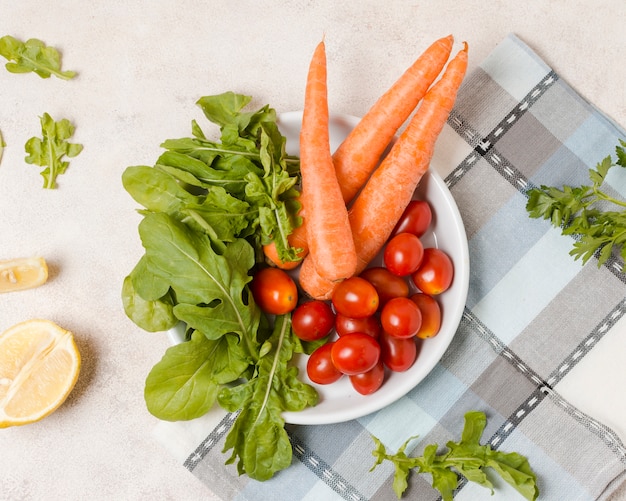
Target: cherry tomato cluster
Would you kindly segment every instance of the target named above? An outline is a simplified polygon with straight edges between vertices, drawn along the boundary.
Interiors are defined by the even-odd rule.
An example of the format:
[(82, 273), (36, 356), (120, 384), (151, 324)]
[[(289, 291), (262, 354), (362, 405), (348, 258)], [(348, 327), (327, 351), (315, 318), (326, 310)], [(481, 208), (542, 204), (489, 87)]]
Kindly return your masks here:
[(297, 285), (288, 273), (276, 268), (266, 268), (256, 273), (250, 285), (255, 300), (264, 311), (277, 315), (292, 312), (292, 327), (294, 334), (304, 341), (329, 340), (312, 352), (307, 361), (307, 373), (310, 380), (318, 384), (330, 384), (347, 375), (354, 389), (365, 396), (376, 391), (383, 385), (386, 370), (400, 372), (408, 370), (417, 359), (420, 340), (435, 336), (441, 327), (441, 310), (436, 297), (451, 286), (454, 271), (452, 261), (446, 253), (435, 247), (424, 247), (420, 238), (425, 234), (431, 224), (432, 214), (429, 204), (425, 201), (414, 200), (408, 206), (382, 252), (383, 265), (369, 267), (359, 275), (342, 281), (335, 289), (331, 301), (309, 300), (298, 305)]

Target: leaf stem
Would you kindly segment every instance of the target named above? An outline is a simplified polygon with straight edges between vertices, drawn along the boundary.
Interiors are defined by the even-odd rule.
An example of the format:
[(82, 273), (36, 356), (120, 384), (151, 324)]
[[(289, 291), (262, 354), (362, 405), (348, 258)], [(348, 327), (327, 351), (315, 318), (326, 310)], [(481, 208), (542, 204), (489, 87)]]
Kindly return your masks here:
[(593, 191), (597, 198), (599, 199), (608, 201), (618, 206), (622, 207), (626, 207), (626, 201), (622, 201), (615, 198), (594, 187)]
[(56, 70), (50, 67), (40, 65), (37, 60), (24, 55), (21, 55), (22, 58), (30, 63), (33, 67), (47, 72), (61, 79), (65, 80), (69, 80), (73, 78), (74, 74), (67, 74), (64, 72)]
[(271, 369), (268, 375), (268, 380), (265, 391), (263, 400), (258, 410), (257, 421), (263, 414), (263, 410), (268, 404), (269, 400), (275, 373), (277, 372), (278, 366), (285, 337), (288, 330), (289, 322), (286, 315), (282, 315), (280, 318), (280, 332), (278, 342), (275, 348)]
[[(206, 145), (207, 144), (201, 144), (203, 145), (192, 149), (198, 151), (208, 151), (217, 153), (237, 155), (255, 159), (256, 160), (260, 160), (261, 156), (260, 153), (231, 149), (220, 148)], [(296, 165), (299, 163), (299, 157), (291, 155), (285, 155), (284, 160), (287, 164)], [(200, 143), (205, 143), (202, 139), (197, 139)], [(181, 150), (185, 150), (187, 148), (180, 148)], [(173, 148), (173, 150), (177, 150), (177, 148)], [(207, 143), (212, 144), (207, 141)]]

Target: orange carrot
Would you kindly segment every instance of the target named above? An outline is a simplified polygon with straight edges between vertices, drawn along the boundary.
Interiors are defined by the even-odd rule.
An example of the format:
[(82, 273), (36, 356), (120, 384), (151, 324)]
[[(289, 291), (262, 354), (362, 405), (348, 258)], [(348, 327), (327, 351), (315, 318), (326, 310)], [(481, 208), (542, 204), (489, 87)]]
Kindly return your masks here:
[(378, 100), (363, 117), (334, 153), (333, 158), (337, 177), (346, 203), (350, 202), (361, 188), (377, 165), (381, 157), (401, 125), (407, 120), (445, 65), (451, 53), (454, 38), (450, 35), (434, 42), (420, 56)]
[(326, 300), (331, 299), (332, 293), (335, 287), (339, 282), (336, 282), (325, 279), (317, 273), (310, 255), (307, 255), (303, 260), (299, 270), (298, 281), (300, 286), (311, 298), (319, 300)]
[(294, 229), (287, 237), (287, 241), (290, 247), (300, 250), (297, 253), (298, 259), (294, 261), (283, 261), (279, 256), (274, 242), (263, 246), (264, 255), (268, 260), (276, 266), (282, 269), (287, 270), (293, 269), (299, 265), (304, 257), (308, 254), (308, 245), (306, 237), (305, 214), (304, 208), (301, 208), (297, 215), (302, 218), (302, 224)]
[[(381, 250), (410, 200), (423, 175), (427, 172), (433, 154), (436, 141), (455, 103), (457, 92), (463, 80), (467, 67), (467, 57), (468, 47), (466, 42), (463, 48), (448, 65), (441, 79), (429, 90), (415, 114), (388, 154), (375, 171), (355, 200), (349, 212), (349, 217), (358, 259), (356, 274), (360, 273)], [(304, 282), (300, 279), (301, 285), (305, 291), (314, 297), (328, 296), (337, 285), (314, 273), (315, 270), (307, 270)], [(305, 265), (304, 261), (301, 272)]]
[[(454, 38), (450, 35), (433, 42), (386, 92), (377, 101), (340, 145), (333, 155), (335, 170), (345, 203), (348, 204), (362, 187), (378, 163), (382, 155), (400, 126), (405, 122), (443, 68), (450, 54)], [(278, 258), (275, 245), (270, 244), (264, 248), (266, 257), (276, 265), (285, 269), (294, 269), (301, 261), (283, 262)], [(308, 252), (306, 239), (298, 234), (288, 239), (291, 246), (303, 249), (298, 255), (303, 258)], [(299, 233), (305, 234), (304, 223), (295, 230)], [(297, 245), (291, 244), (292, 239)]]
[(413, 196), (414, 192), (422, 177), (428, 170), (438, 136), (443, 128), (455, 103), (457, 92), (463, 80), (467, 68), (468, 48), (466, 42), (463, 48), (450, 62), (441, 78), (427, 93), (413, 117), (388, 154), (372, 175), (354, 202), (350, 210), (350, 222), (359, 261), (357, 272), (365, 268), (380, 250), (389, 237), (395, 225)]
[(300, 135), (300, 168), (302, 181), (303, 205), (306, 211), (306, 230), (309, 254), (313, 261), (317, 272), (324, 278), (334, 281), (344, 279), (354, 274), (357, 260), (347, 209), (337, 180), (330, 150), (329, 129), (329, 118), (327, 94), (327, 66), (324, 40), (316, 48), (311, 61), (307, 78), (302, 123)]

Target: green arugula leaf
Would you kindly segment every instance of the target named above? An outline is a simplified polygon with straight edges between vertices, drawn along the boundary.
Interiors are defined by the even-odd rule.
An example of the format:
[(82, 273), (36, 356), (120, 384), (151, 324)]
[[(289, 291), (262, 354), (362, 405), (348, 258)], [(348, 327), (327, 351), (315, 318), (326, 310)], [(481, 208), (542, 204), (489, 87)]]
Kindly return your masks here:
[(250, 226), (257, 214), (246, 202), (232, 196), (222, 187), (214, 186), (200, 195), (194, 195), (184, 187), (184, 183), (169, 172), (161, 169), (142, 166), (128, 167), (121, 176), (124, 187), (135, 200), (151, 212), (164, 212), (185, 223), (193, 229), (210, 235), (214, 241), (232, 242)]
[(122, 182), (124, 187), (134, 200), (152, 212), (160, 212), (175, 215), (182, 205), (196, 198), (169, 174), (158, 169), (145, 166), (135, 166), (126, 168), (122, 175)]
[(144, 299), (135, 289), (133, 283), (132, 276), (130, 275), (124, 279), (122, 291), (124, 309), (127, 316), (140, 327), (149, 332), (161, 332), (174, 327), (180, 321), (174, 316), (173, 309), (173, 302), (169, 294), (157, 299), (149, 300)]
[(421, 473), (430, 473), (432, 480), (432, 486), (439, 491), (444, 501), (452, 501), (454, 491), (458, 486), (459, 475), (464, 477), (468, 481), (476, 483), (493, 491), (493, 487), (485, 472), (485, 468), (491, 468), (523, 496), (530, 501), (537, 499), (539, 492), (536, 482), (536, 477), (525, 457), (515, 452), (508, 453), (492, 450), (488, 444), (480, 445), (480, 439), (486, 425), (486, 415), (478, 411), (471, 411), (465, 414), (465, 423), (460, 442), (449, 441), (446, 445), (449, 450), (437, 456), (438, 444), (431, 444), (425, 447), (422, 457), (408, 457), (405, 452), (407, 444), (417, 437), (410, 437), (400, 448), (396, 454), (388, 454), (385, 447), (379, 439), (373, 437), (375, 448), (372, 453), (376, 460), (371, 471), (386, 460), (391, 461), (395, 467), (393, 490), (400, 499), (408, 486), (408, 477), (411, 470)]
[[(245, 96), (229, 91), (219, 95), (205, 96), (200, 98), (197, 103), (201, 108), (208, 119), (221, 127), (236, 125), (238, 134), (244, 136), (238, 132), (245, 131), (255, 113), (243, 113), (242, 111), (252, 100), (251, 96)], [(226, 141), (231, 143), (234, 141)]]
[(61, 71), (61, 57), (58, 51), (53, 47), (48, 46), (40, 40), (33, 38), (23, 42), (9, 35), (0, 38), (0, 55), (12, 62), (5, 63), (6, 69), (12, 73), (25, 73), (34, 72), (42, 78), (48, 78), (52, 75), (65, 80), (73, 79), (77, 73), (73, 71)]
[[(253, 302), (248, 302), (246, 285), (251, 279), (248, 272), (254, 264), (254, 250), (244, 239), (239, 239), (226, 247), (224, 253), (220, 255), (214, 251), (209, 239), (201, 234), (189, 232), (184, 224), (163, 213), (152, 213), (145, 216), (139, 226), (139, 233), (146, 252), (146, 267), (149, 272), (168, 284), (175, 295), (178, 303), (174, 308), (174, 313), (189, 311), (180, 304), (202, 305), (206, 318), (202, 326), (204, 334), (212, 339), (216, 339), (227, 333), (235, 333), (250, 346), (254, 344), (260, 319), (260, 311)], [(191, 328), (196, 328), (196, 324), (190, 324)], [(249, 353), (255, 353), (257, 349), (252, 349)], [(188, 315), (183, 319), (192, 320)]]
[[(613, 160), (611, 156), (607, 156), (597, 163), (595, 169), (589, 169), (589, 178), (593, 184), (575, 187), (564, 185), (561, 189), (554, 187), (542, 185), (538, 188), (533, 188), (527, 191), (528, 198), (526, 209), (531, 218), (542, 218), (549, 221), (556, 228), (560, 228), (563, 235), (571, 235), (577, 238), (570, 253), (575, 259), (581, 259), (583, 265), (593, 257), (597, 258), (598, 267), (602, 266), (616, 251), (622, 257), (622, 272), (626, 271), (626, 201), (613, 197), (600, 188), (613, 167), (619, 166), (626, 169), (626, 142), (620, 139), (615, 149), (617, 160)], [(610, 205), (617, 206), (619, 210), (609, 210)]]
[(261, 161), (264, 168), (264, 175), (260, 178), (253, 173), (247, 174), (246, 198), (252, 206), (259, 210), (259, 216), (262, 246), (274, 241), (279, 258), (284, 261), (298, 260), (297, 254), (300, 249), (292, 248), (286, 239), (292, 230), (301, 224), (301, 219), (296, 215), (301, 206), (298, 200), (299, 192), (295, 187), (297, 179), (289, 174), (284, 159), (284, 139), (280, 134), (275, 123), (269, 123), (261, 126)]
[(69, 162), (62, 159), (66, 157), (71, 158), (77, 156), (83, 149), (82, 145), (66, 141), (73, 135), (75, 128), (66, 118), (56, 122), (47, 112), (40, 119), (43, 138), (33, 137), (26, 142), (25, 149), (28, 155), (25, 159), (26, 163), (46, 167), (41, 173), (44, 180), (43, 188), (50, 189), (56, 188), (56, 178), (67, 170)]
[(507, 453), (490, 450), (486, 458), (486, 466), (492, 468), (508, 483), (514, 487), (528, 500), (537, 499), (539, 492), (536, 483), (536, 477), (530, 466), (528, 460), (524, 457), (516, 453)]
[(248, 358), (238, 342), (237, 335), (228, 334), (216, 340), (209, 340), (201, 333), (197, 331), (192, 333), (190, 340), (173, 346), (167, 349), (162, 359), (155, 365), (147, 376), (144, 393), (147, 409), (157, 418), (170, 421), (194, 419), (207, 413), (215, 403), (218, 391), (221, 385), (236, 380), (248, 367)]
[(298, 368), (288, 365), (294, 353), (294, 345), (290, 315), (284, 315), (276, 318), (274, 329), (261, 351), (263, 355), (258, 362), (256, 377), (239, 386), (222, 388), (217, 396), (221, 406), (232, 413), (241, 410), (226, 438), (223, 453), (232, 449), (232, 456), (227, 460), (228, 464), (236, 462), (239, 474), (246, 474), (253, 479), (264, 481), (291, 464), (292, 450), (289, 438), (284, 428), (285, 422), (281, 415), (282, 411), (299, 411), (318, 402), (318, 395), (314, 388), (298, 380)]
[(159, 157), (156, 167), (193, 186), (208, 189), (212, 186), (221, 186), (235, 197), (242, 198), (247, 183), (244, 178), (249, 172), (262, 173), (258, 165), (249, 157), (236, 150), (226, 150), (223, 146), (207, 142), (200, 144), (197, 139), (189, 139), (171, 140), (166, 141), (162, 144), (169, 149)]
[(125, 312), (130, 319), (140, 327), (149, 332), (159, 332), (167, 330), (175, 326), (180, 320), (174, 316), (173, 309), (174, 302), (171, 296), (168, 282), (158, 277), (148, 271), (146, 258), (144, 254), (131, 272), (124, 280), (122, 290), (122, 299)]
[(158, 300), (169, 294), (170, 290), (169, 282), (164, 278), (154, 275), (149, 269), (146, 255), (144, 254), (129, 275), (131, 279), (133, 290), (146, 301), (151, 301)]

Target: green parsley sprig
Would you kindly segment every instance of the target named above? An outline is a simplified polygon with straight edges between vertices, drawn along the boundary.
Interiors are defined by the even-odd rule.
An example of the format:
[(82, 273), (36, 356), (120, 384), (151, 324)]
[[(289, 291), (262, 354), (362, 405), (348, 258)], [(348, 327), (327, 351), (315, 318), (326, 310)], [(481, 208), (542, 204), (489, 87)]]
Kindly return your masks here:
[[(623, 261), (621, 270), (626, 272), (626, 201), (617, 199), (600, 189), (610, 169), (617, 166), (626, 168), (626, 141), (620, 139), (616, 151), (616, 161), (609, 155), (597, 164), (595, 169), (589, 169), (589, 176), (592, 184), (575, 187), (564, 185), (562, 189), (543, 185), (539, 188), (532, 188), (527, 192), (529, 197), (526, 208), (531, 218), (542, 218), (551, 222), (554, 227), (562, 228), (562, 235), (571, 235), (577, 238), (570, 253), (576, 259), (581, 259), (584, 265), (592, 256), (597, 256), (599, 267), (606, 262), (615, 250), (619, 253)], [(610, 206), (615, 206), (615, 210), (607, 210)]]
[(437, 455), (438, 444), (431, 444), (425, 447), (423, 455), (419, 457), (408, 457), (405, 452), (407, 446), (415, 437), (410, 437), (399, 449), (396, 454), (388, 454), (384, 445), (378, 438), (372, 437), (377, 446), (372, 453), (377, 460), (371, 470), (386, 460), (391, 461), (395, 467), (393, 490), (400, 499), (408, 486), (408, 477), (411, 470), (421, 473), (429, 473), (432, 478), (432, 486), (439, 491), (444, 501), (453, 501), (453, 491), (458, 487), (459, 476), (463, 476), (466, 480), (477, 483), (493, 491), (493, 485), (489, 480), (484, 470), (488, 467), (492, 469), (529, 501), (537, 499), (539, 492), (536, 481), (536, 476), (525, 457), (515, 452), (509, 453), (491, 449), (488, 444), (482, 445), (479, 442), (487, 422), (485, 414), (479, 411), (471, 411), (465, 414), (465, 423), (460, 442), (447, 441), (448, 452)]

